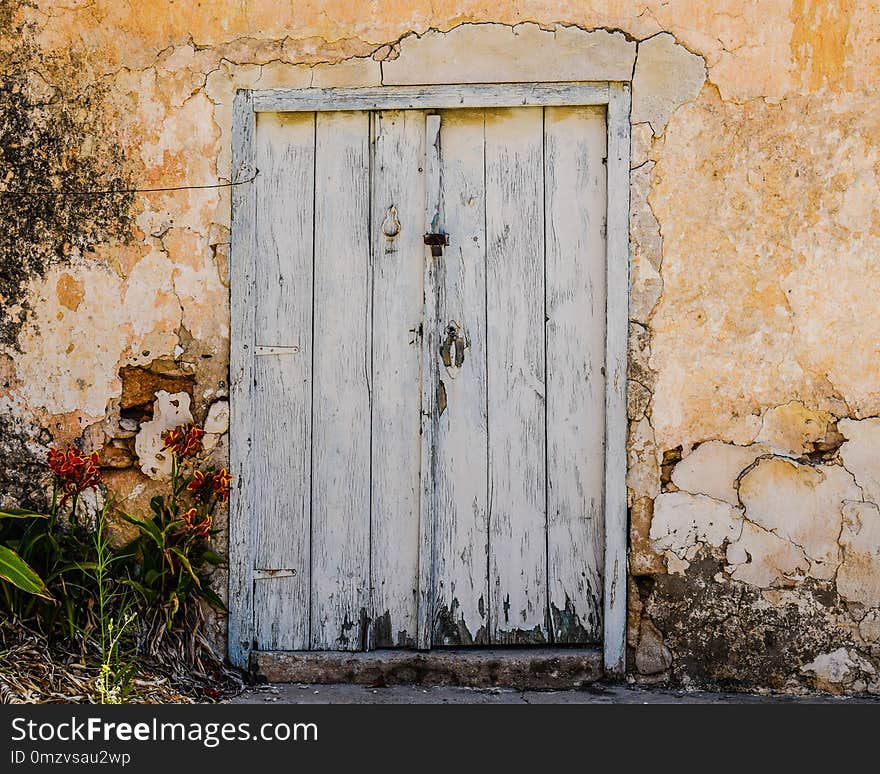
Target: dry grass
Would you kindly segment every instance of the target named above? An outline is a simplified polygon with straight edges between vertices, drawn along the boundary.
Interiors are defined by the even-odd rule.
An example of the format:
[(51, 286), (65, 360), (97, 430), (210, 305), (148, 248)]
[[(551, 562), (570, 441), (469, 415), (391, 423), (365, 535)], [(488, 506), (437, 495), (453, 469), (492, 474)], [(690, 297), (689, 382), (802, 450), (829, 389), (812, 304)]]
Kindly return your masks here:
[[(17, 621), (0, 619), (0, 704), (59, 703), (99, 703), (97, 684), (99, 672), (97, 655), (82, 651), (81, 644), (49, 643), (45, 637)], [(242, 677), (225, 666), (204, 640), (193, 642), (183, 629), (164, 633), (158, 642), (154, 641), (145, 649), (148, 655), (137, 659), (138, 669), (132, 680), (126, 702), (135, 704), (208, 703), (235, 695), (242, 690)]]

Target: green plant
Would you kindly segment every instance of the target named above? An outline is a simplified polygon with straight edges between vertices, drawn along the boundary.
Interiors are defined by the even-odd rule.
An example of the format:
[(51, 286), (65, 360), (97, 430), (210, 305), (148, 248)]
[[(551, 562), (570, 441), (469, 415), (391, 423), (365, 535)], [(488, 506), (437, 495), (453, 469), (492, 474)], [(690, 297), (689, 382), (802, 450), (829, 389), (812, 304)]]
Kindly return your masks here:
[[(231, 476), (226, 470), (197, 465), (203, 430), (190, 424), (164, 432), (165, 449), (171, 455), (171, 479), (168, 493), (152, 498), (149, 514), (140, 519), (105, 504), (93, 520), (80, 514), (81, 495), (102, 485), (98, 453), (84, 454), (72, 446), (63, 451), (50, 448), (47, 461), (52, 474), (51, 504), (47, 513), (22, 509), (0, 511), (0, 611), (10, 613), (7, 619), (62, 642), (54, 644), (66, 654), (78, 649), (85, 664), (99, 669), (93, 684), (96, 699), (102, 703), (122, 703), (130, 694), (134, 674), (151, 663), (186, 680), (192, 674), (210, 681), (204, 667), (224, 673), (205, 636), (202, 600), (222, 609), (223, 603), (211, 585), (212, 568), (225, 560), (210, 547), (216, 507), (228, 500)], [(106, 532), (111, 514), (137, 527), (137, 537), (121, 550), (114, 550)]]
[(92, 639), (97, 646), (100, 659), (100, 670), (96, 683), (100, 704), (117, 704), (124, 703), (131, 687), (131, 679), (137, 668), (133, 648), (124, 646), (124, 639), (135, 621), (137, 614), (133, 607), (134, 602), (129, 588), (115, 570), (115, 565), (127, 559), (127, 555), (114, 553), (106, 536), (106, 516), (109, 509), (106, 505), (99, 517), (94, 535), (95, 560), (91, 571), (86, 570), (94, 580), (97, 594), (95, 616), (96, 636), (90, 630), (84, 631), (84, 640)]
[(212, 528), (214, 511), (219, 503), (227, 501), (231, 476), (225, 469), (208, 468), (201, 470), (195, 467), (193, 459), (201, 448), (202, 429), (190, 424), (177, 427), (163, 434), (164, 449), (171, 454), (171, 478), (169, 494), (152, 497), (150, 504), (151, 513), (144, 519), (128, 514), (121, 514), (122, 518), (139, 529), (139, 536), (126, 550), (136, 558), (131, 578), (126, 582), (139, 593), (149, 615), (159, 611), (165, 629), (170, 630), (179, 611), (192, 601), (202, 599), (221, 609), (225, 609), (222, 601), (211, 586), (211, 568), (224, 562), (223, 558), (210, 548), (209, 540), (217, 532)]
[(93, 563), (93, 546), (88, 528), (78, 522), (77, 507), (82, 492), (100, 487), (101, 479), (97, 453), (85, 454), (72, 446), (63, 451), (55, 448), (50, 449), (47, 460), (52, 473), (52, 497), (48, 514), (22, 509), (12, 509), (0, 513), (0, 605), (18, 619), (38, 622), (47, 637), (57, 633), (59, 621), (64, 623), (63, 630), (73, 639), (83, 614), (89, 610), (89, 600), (93, 591), (87, 573)]
[[(14, 587), (30, 595), (51, 599), (51, 595), (40, 576), (10, 547), (0, 544), (0, 580), (4, 581)], [(0, 512), (0, 519), (19, 519), (42, 518), (41, 514), (21, 509), (16, 509), (5, 512)]]

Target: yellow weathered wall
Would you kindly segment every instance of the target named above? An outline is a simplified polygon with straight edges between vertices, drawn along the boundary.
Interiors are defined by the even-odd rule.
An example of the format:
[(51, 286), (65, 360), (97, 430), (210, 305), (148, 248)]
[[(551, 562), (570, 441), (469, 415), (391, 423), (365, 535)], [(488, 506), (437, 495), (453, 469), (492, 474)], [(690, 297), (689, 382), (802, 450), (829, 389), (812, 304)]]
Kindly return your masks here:
[[(880, 691), (880, 474), (880, 375), (877, 253), (880, 246), (880, 101), (873, 86), (880, 80), (880, 7), (872, 0), (548, 0), (544, 2), (382, 1), (201, 0), (68, 0), (0, 1), (1, 127), (0, 184), (11, 190), (29, 187), (196, 183), (229, 177), (231, 100), (236, 87), (368, 85), (380, 82), (381, 66), (419, 45), (418, 35), (478, 22), (514, 26), (526, 61), (547, 59), (535, 22), (561, 40), (572, 29), (619, 31), (638, 45), (633, 158), (630, 492), (631, 511), (630, 670), (641, 678)], [(36, 496), (25, 479), (48, 443), (76, 439), (103, 452), (113, 486), (137, 499), (149, 491), (147, 441), (119, 425), (120, 400), (131, 417), (157, 389), (189, 392), (197, 420), (215, 404), (214, 455), (226, 457), (222, 399), (227, 395), (229, 189), (165, 193), (41, 205), (0, 199), (3, 315), (0, 328), (0, 498)], [(680, 80), (665, 108), (649, 97), (668, 69)], [(488, 54), (458, 47), (459, 67)]]

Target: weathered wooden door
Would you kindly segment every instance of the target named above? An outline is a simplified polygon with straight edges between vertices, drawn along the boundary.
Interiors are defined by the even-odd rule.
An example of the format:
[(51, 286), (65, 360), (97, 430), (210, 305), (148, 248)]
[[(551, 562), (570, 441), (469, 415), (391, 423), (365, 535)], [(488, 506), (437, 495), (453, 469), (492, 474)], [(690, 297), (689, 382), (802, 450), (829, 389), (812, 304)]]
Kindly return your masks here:
[(260, 650), (350, 650), (375, 648), (598, 642), (602, 633), (605, 309), (606, 117), (600, 107), (258, 113), (254, 139), (256, 167), (253, 390), (250, 459), (254, 647)]

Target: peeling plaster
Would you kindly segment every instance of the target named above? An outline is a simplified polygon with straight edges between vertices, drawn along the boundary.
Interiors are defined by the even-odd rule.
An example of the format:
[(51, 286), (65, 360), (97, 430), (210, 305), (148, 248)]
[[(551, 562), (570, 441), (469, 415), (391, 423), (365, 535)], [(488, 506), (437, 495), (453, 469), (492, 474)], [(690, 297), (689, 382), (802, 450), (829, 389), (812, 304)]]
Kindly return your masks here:
[(142, 471), (151, 478), (156, 479), (166, 478), (171, 475), (171, 457), (164, 449), (162, 433), (181, 424), (191, 423), (194, 419), (190, 410), (190, 396), (184, 392), (172, 394), (160, 389), (156, 394), (152, 420), (141, 424), (135, 440), (135, 447)]

